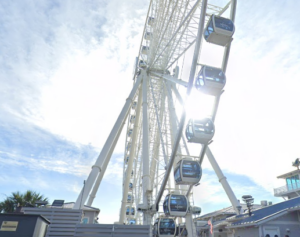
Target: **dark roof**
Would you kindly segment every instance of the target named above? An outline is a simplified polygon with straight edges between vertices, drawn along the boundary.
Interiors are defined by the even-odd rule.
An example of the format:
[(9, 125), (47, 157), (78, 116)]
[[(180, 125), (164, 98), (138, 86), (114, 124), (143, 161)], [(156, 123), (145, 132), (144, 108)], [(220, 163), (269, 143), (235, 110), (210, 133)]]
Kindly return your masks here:
[(0, 216), (4, 216), (5, 217), (9, 216), (14, 217), (25, 217), (23, 216), (28, 217), (40, 218), (42, 219), (49, 224), (50, 224), (50, 221), (41, 215), (36, 214), (32, 214), (16, 213), (0, 213)]
[[(195, 219), (200, 220), (207, 220), (211, 218), (212, 217), (217, 217), (223, 215), (227, 215), (227, 216), (231, 215), (235, 215), (236, 213), (232, 206), (228, 206), (230, 207), (225, 208), (209, 213), (208, 213), (197, 218)], [(256, 209), (262, 208), (262, 206), (258, 204), (253, 204), (253, 208)], [(243, 210), (247, 209), (246, 204), (242, 203), (241, 204)]]
[[(247, 217), (248, 214), (239, 215), (234, 217), (227, 218), (227, 220), (232, 222), (230, 227), (234, 227), (244, 225), (256, 225), (260, 222), (264, 220), (266, 220), (279, 214), (283, 214), (290, 210), (291, 211), (298, 206), (300, 206), (300, 197), (296, 197), (298, 198), (291, 199), (275, 204), (256, 210), (253, 211), (251, 216), (249, 217), (250, 216)], [(240, 220), (233, 222), (235, 218)]]

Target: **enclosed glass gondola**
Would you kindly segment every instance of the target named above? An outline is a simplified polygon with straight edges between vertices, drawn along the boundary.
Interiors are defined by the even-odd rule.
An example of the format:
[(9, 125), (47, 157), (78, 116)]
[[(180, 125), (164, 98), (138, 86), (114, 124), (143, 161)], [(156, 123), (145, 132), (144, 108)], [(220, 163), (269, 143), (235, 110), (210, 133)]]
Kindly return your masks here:
[(133, 187), (133, 183), (129, 183), (129, 190), (132, 191)]
[(132, 218), (128, 220), (128, 224), (131, 225), (135, 225), (136, 223), (136, 219)]
[(133, 130), (134, 129), (129, 129), (127, 134), (129, 138), (130, 137), (131, 137)]
[(145, 32), (144, 37), (145, 40), (151, 40), (152, 36), (152, 32)]
[(141, 50), (142, 54), (147, 55), (149, 51), (149, 47), (147, 46), (142, 46), (142, 52)]
[(132, 123), (132, 125), (135, 121), (135, 115), (131, 115), (130, 119), (130, 123)]
[(232, 37), (234, 33), (235, 29), (234, 24), (231, 20), (223, 17), (217, 16), (213, 14), (210, 18), (205, 29), (204, 33), (204, 37), (206, 41), (217, 45), (224, 46), (231, 42), (233, 38)]
[(125, 164), (127, 164), (129, 160), (129, 156), (128, 156), (123, 160), (125, 160)]
[(199, 162), (195, 161), (190, 158), (183, 158), (183, 159), (179, 161), (176, 165), (174, 172), (174, 177), (176, 184), (189, 184), (189, 185), (198, 183), (200, 181), (202, 173), (202, 170)]
[(133, 203), (134, 201), (134, 196), (132, 194), (128, 194), (127, 201), (127, 203)]
[(137, 105), (137, 102), (135, 100), (132, 104), (132, 109), (135, 110)]
[(148, 23), (147, 21), (148, 25), (153, 26), (154, 22), (155, 22), (155, 18), (153, 17), (148, 17)]
[(147, 66), (146, 62), (142, 60), (140, 60), (139, 63), (139, 67), (142, 68), (146, 68)]
[(192, 206), (191, 208), (190, 206), (190, 212), (194, 215), (200, 215), (202, 210), (201, 209), (201, 208), (196, 206)]
[(186, 127), (186, 137), (189, 143), (190, 142), (195, 143), (206, 144), (213, 138), (215, 130), (213, 121), (209, 118), (203, 118), (205, 119), (193, 120), (195, 119), (190, 119)]
[(132, 146), (131, 142), (128, 142), (127, 146), (126, 147), (126, 152), (129, 153), (131, 148), (131, 144)]
[(157, 218), (154, 224), (153, 229), (153, 237), (168, 237), (175, 236), (176, 232), (176, 224), (173, 218), (163, 217), (159, 218)]
[(225, 75), (221, 69), (208, 66), (203, 66), (198, 74), (198, 75), (195, 81), (195, 86), (198, 90), (203, 92), (204, 93), (212, 95), (219, 95), (224, 87), (226, 83), (226, 77)]
[(133, 207), (130, 208), (130, 206), (127, 206), (126, 209), (126, 215), (135, 215), (135, 208)]
[(185, 195), (175, 194), (168, 194), (165, 198), (163, 205), (164, 212), (166, 216), (170, 216), (181, 217), (186, 216), (188, 209), (188, 201)]

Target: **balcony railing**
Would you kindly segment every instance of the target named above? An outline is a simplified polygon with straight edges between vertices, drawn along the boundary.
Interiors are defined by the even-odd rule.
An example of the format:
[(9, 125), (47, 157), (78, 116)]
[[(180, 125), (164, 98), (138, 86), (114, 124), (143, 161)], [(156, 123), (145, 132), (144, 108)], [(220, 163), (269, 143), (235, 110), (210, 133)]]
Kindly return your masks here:
[(274, 189), (274, 196), (281, 196), (285, 194), (297, 191), (300, 191), (300, 188), (299, 187), (295, 187), (284, 185), (286, 186), (284, 186), (277, 188)]

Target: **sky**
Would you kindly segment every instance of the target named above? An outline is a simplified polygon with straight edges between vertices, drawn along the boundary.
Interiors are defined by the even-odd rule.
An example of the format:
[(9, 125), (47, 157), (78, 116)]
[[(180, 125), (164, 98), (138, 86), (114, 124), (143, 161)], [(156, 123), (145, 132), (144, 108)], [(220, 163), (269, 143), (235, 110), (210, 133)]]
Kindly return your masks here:
[[(88, 0), (84, 1), (26, 0), (2, 1), (0, 6), (0, 201), (13, 192), (31, 189), (45, 195), (49, 200), (62, 199), (68, 202), (75, 201), (108, 135), (132, 88), (132, 74), (135, 57), (138, 52), (149, 1)], [(298, 107), (300, 82), (298, 69), (300, 46), (298, 28), (300, 21), (297, 10), (300, 6), (300, 1), (252, 1), (238, 0), (235, 27), (236, 27), (226, 74), (227, 82), (219, 107), (215, 124), (216, 130), (211, 149), (238, 199), (245, 194), (251, 194), (257, 204), (262, 200), (278, 202), (283, 200), (273, 196), (273, 189), (285, 185), (284, 180), (279, 180), (275, 176), (294, 170), (291, 164), (299, 155), (300, 114)], [(94, 205), (101, 209), (99, 223), (111, 223), (117, 221), (121, 202), (123, 156), (125, 137), (123, 133), (123, 140), (117, 146), (100, 187)], [(203, 174), (200, 185), (194, 190), (194, 203), (201, 207), (203, 214), (231, 205), (209, 163), (205, 158), (203, 165)], [(220, 65), (220, 59), (213, 58), (215, 48), (203, 47), (201, 60), (210, 65)]]

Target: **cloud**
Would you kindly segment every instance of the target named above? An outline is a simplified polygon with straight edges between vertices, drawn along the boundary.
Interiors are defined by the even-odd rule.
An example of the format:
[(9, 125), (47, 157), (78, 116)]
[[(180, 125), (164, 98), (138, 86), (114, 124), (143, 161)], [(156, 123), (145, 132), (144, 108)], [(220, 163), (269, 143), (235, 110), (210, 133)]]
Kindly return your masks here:
[[(209, 169), (204, 169), (201, 181), (199, 186), (195, 187), (193, 192), (194, 204), (201, 207), (204, 213), (212, 212), (213, 211), (231, 206), (231, 203), (226, 193), (213, 170)], [(268, 190), (258, 184), (246, 175), (236, 174), (224, 171), (224, 176), (226, 177), (229, 184), (237, 199), (243, 204), (242, 197), (244, 195), (252, 195), (254, 199), (254, 204), (259, 204), (263, 200), (277, 202), (281, 200), (278, 198), (274, 198), (272, 194)]]
[(124, 154), (120, 153), (122, 154), (113, 154), (104, 175), (103, 180), (104, 181), (110, 184), (112, 184), (119, 187), (120, 188), (122, 184), (123, 180), (123, 168)]
[(29, 170), (45, 170), (71, 174), (81, 176), (85, 175), (88, 171), (98, 152), (95, 148), (90, 145), (85, 145), (73, 143), (63, 138), (53, 134), (32, 124), (30, 124), (18, 119), (11, 119), (10, 123), (1, 120), (0, 133), (1, 134), (0, 141), (0, 161), (2, 170), (7, 166), (18, 166), (25, 167)]
[[(41, 1), (38, 3), (29, 0), (27, 1), (4, 2), (0, 4), (1, 21), (5, 23), (1, 27), (0, 33), (1, 43), (0, 49), (2, 53), (0, 58), (1, 64), (0, 77), (2, 78), (1, 83), (1, 95), (0, 100), (6, 102), (1, 109), (10, 110), (22, 116), (35, 117), (41, 116), (39, 112), (41, 89), (49, 84), (49, 79), (62, 62), (72, 56), (78, 47), (87, 52), (93, 49), (101, 33), (101, 28), (96, 26), (104, 21), (100, 11), (92, 11), (91, 7), (100, 7), (94, 4), (79, 2), (75, 4), (70, 1), (59, 2)], [(88, 29), (85, 25), (89, 25)]]
[[(8, 112), (13, 116), (18, 116), (70, 139), (79, 142), (99, 144), (99, 138), (95, 137), (95, 127), (100, 130), (97, 125), (103, 116), (101, 111), (108, 111), (112, 105), (101, 103), (107, 94), (107, 101), (113, 101), (111, 93), (117, 85), (125, 90), (119, 93), (120, 99), (115, 101), (120, 112), (121, 106), (130, 90), (134, 57), (137, 52), (143, 23), (141, 16), (145, 15), (146, 7), (144, 0), (137, 3), (112, 1), (79, 1), (75, 3), (71, 1), (41, 1), (37, 3), (30, 0), (13, 2), (1, 3), (0, 11), (3, 24), (0, 31), (1, 44), (0, 73), (0, 100), (6, 103), (1, 103), (0, 110)], [(74, 126), (80, 129), (79, 133), (74, 133)], [(111, 116), (117, 117), (119, 112), (113, 112)], [(102, 122), (112, 121), (110, 118)], [(91, 123), (86, 122), (89, 117)], [(110, 131), (107, 128), (105, 135)], [(108, 127), (113, 127), (111, 122)], [(22, 11), (26, 7), (26, 12)], [(102, 144), (104, 139), (100, 139)]]
[[(132, 69), (134, 60), (137, 54), (147, 10), (148, 1), (45, 1), (1, 1), (0, 6), (0, 46), (0, 154), (1, 184), (12, 184), (11, 174), (20, 180), (20, 185), (37, 187), (50, 190), (53, 195), (63, 195), (54, 190), (67, 190), (76, 193), (82, 188), (82, 177), (86, 177), (93, 162), (107, 138), (132, 87)], [(299, 128), (298, 98), (299, 90), (298, 74), (299, 52), (299, 38), (296, 34), (300, 19), (296, 19), (298, 2), (283, 2), (276, 4), (269, 1), (240, 1), (237, 7), (236, 28), (228, 66), (226, 90), (221, 100), (216, 120), (216, 133), (211, 148), (217, 160), (238, 196), (250, 190), (256, 196), (269, 198), (275, 185), (280, 183), (275, 176), (290, 170), (290, 163), (285, 160), (297, 158), (299, 140), (296, 135)], [(122, 184), (123, 156), (124, 144), (118, 144), (98, 193), (105, 193), (108, 189), (114, 197), (116, 187)], [(208, 206), (210, 202), (218, 204), (210, 208), (229, 204), (214, 174), (209, 172), (207, 177), (203, 177), (200, 188), (201, 192), (195, 191), (196, 198)], [(220, 47), (215, 50), (210, 44), (206, 50), (203, 46), (201, 58), (205, 64), (220, 66), (222, 58), (217, 56), (223, 51)], [(206, 170), (211, 171), (210, 165), (205, 158), (203, 166)], [(187, 78), (190, 69), (186, 69), (183, 78)], [(193, 55), (186, 53), (186, 62)], [(53, 186), (50, 177), (57, 182)], [(248, 182), (247, 190), (243, 185)], [(101, 199), (100, 206), (106, 201)], [(189, 68), (189, 61), (184, 67)], [(62, 185), (58, 180), (64, 180)], [(199, 148), (195, 155), (199, 155)]]

